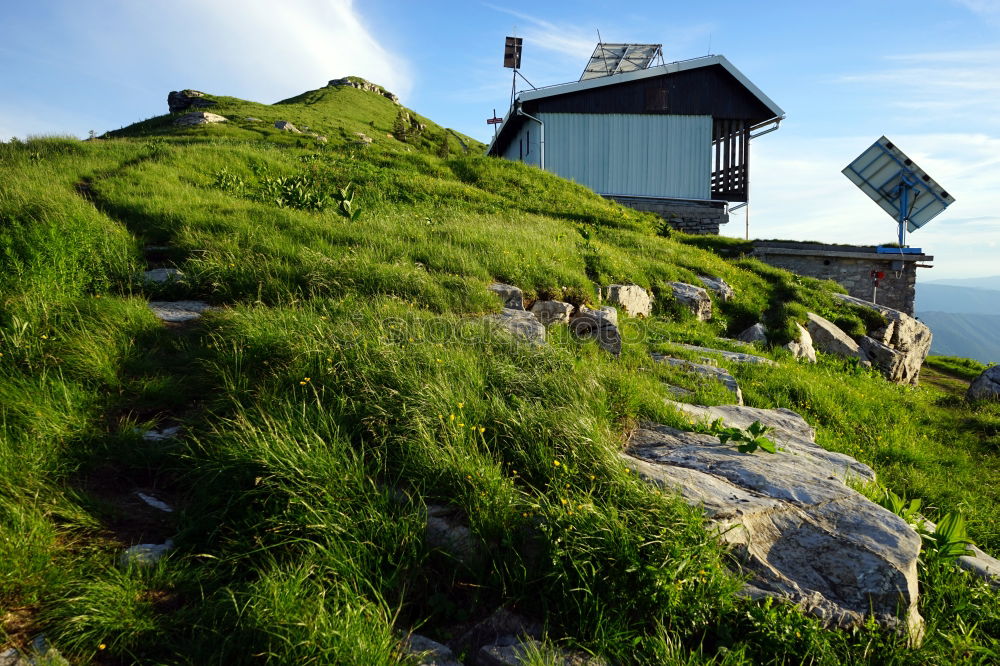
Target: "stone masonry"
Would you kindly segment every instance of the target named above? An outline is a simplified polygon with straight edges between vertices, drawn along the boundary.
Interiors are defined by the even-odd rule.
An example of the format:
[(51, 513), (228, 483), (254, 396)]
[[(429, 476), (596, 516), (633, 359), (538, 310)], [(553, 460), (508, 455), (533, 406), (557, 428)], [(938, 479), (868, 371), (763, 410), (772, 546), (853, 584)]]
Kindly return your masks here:
[[(916, 281), (916, 268), (929, 267), (926, 262), (932, 261), (934, 257), (923, 254), (878, 254), (875, 247), (865, 246), (848, 246), (786, 241), (756, 241), (753, 245), (753, 255), (765, 263), (805, 276), (833, 280), (845, 287), (852, 296), (913, 315)], [(875, 290), (872, 271), (880, 271), (885, 274)]]
[(649, 197), (633, 197), (621, 195), (602, 195), (625, 206), (644, 212), (651, 212), (663, 218), (672, 228), (685, 233), (696, 234), (718, 234), (720, 225), (728, 223), (729, 220), (725, 202), (694, 201)]

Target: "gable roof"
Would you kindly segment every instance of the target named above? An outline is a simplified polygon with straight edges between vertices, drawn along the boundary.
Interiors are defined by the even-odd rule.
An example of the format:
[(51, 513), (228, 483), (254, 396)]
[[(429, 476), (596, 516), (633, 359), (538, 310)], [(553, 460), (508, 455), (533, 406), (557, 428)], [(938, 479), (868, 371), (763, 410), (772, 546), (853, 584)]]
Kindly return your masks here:
[(730, 85), (738, 85), (741, 89), (739, 95), (750, 100), (763, 116), (760, 120), (767, 120), (767, 113), (772, 118), (783, 118), (785, 112), (722, 55), (713, 55), (675, 62), (630, 72), (550, 86), (518, 93), (515, 104), (506, 115), (488, 150), (490, 154), (494, 154), (495, 144), (502, 143), (524, 120), (524, 116), (517, 116), (516, 108), (523, 105), (529, 108), (541, 106), (559, 107), (557, 97), (563, 100), (585, 96), (592, 98), (596, 95), (604, 99), (610, 99), (609, 95), (602, 95), (603, 90), (623, 86), (622, 90), (640, 85), (643, 80), (679, 74), (696, 70), (715, 71), (724, 70), (731, 78), (722, 73), (718, 74), (730, 81)]

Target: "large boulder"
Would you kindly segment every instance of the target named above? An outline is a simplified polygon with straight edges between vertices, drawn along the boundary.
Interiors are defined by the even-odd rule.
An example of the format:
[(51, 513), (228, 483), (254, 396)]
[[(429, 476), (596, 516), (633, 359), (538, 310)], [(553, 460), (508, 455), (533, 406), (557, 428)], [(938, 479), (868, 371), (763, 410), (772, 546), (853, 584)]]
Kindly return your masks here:
[(679, 282), (668, 282), (667, 286), (671, 289), (673, 300), (690, 310), (698, 320), (707, 321), (712, 318), (712, 302), (706, 289), (685, 283)]
[(637, 285), (616, 285), (607, 286), (607, 301), (612, 305), (620, 307), (628, 316), (649, 316), (652, 310), (652, 299), (649, 293), (643, 288)]
[(526, 340), (537, 345), (544, 344), (546, 336), (546, 329), (535, 317), (532, 313), (522, 310), (517, 310), (505, 307), (500, 313), (493, 315), (488, 315), (487, 318), (512, 335)]
[(420, 660), (417, 666), (464, 666), (455, 657), (451, 649), (444, 645), (424, 636), (417, 634), (412, 634), (403, 641), (403, 647), (406, 653)]
[(643, 478), (680, 496), (703, 509), (717, 537), (730, 546), (750, 578), (743, 591), (752, 598), (773, 597), (790, 601), (834, 626), (857, 626), (870, 615), (886, 626), (907, 628), (913, 641), (919, 641), (923, 626), (918, 610), (917, 563), (921, 545), (920, 537), (902, 518), (874, 503), (850, 487), (847, 482), (872, 482), (875, 476), (871, 469), (846, 455), (826, 451), (814, 443), (814, 431), (798, 414), (785, 409), (769, 410), (735, 406), (704, 407), (670, 403), (693, 419), (708, 423), (720, 417), (727, 426), (745, 428), (756, 420), (775, 429), (767, 435), (780, 447), (776, 454), (738, 452), (734, 444), (721, 444), (717, 437), (651, 424), (644, 425), (632, 437), (623, 460)]
[(932, 340), (932, 333), (928, 327), (913, 317), (897, 310), (843, 294), (834, 294), (834, 296), (846, 302), (873, 310), (882, 314), (888, 322), (886, 326), (870, 333), (861, 339), (859, 346), (869, 361), (880, 370), (885, 377), (891, 381), (902, 384), (918, 384), (920, 368), (929, 352)]
[(732, 299), (735, 295), (733, 288), (720, 277), (713, 277), (698, 275), (697, 278), (703, 285), (707, 289), (716, 293), (723, 302), (727, 302)]
[(274, 127), (280, 130), (289, 132), (294, 133), (300, 134), (303, 132), (289, 121), (282, 120), (274, 121)]
[(530, 310), (542, 324), (547, 326), (553, 323), (569, 323), (573, 309), (573, 304), (560, 301), (537, 301), (532, 306)]
[(174, 113), (187, 110), (193, 108), (206, 108), (217, 105), (215, 101), (205, 99), (205, 93), (195, 90), (188, 89), (181, 91), (171, 91), (168, 95), (168, 108), (170, 113)]
[(579, 337), (594, 338), (599, 346), (617, 358), (621, 354), (622, 342), (619, 330), (616, 324), (612, 322), (609, 318), (591, 312), (579, 315), (570, 321), (570, 330)]
[(591, 309), (585, 305), (581, 305), (579, 309), (579, 314), (589, 314), (597, 317), (606, 319), (616, 326), (618, 323), (618, 313), (616, 308), (612, 306), (601, 306), (595, 309)]
[(977, 377), (973, 380), (964, 396), (970, 400), (1000, 400), (1000, 365), (996, 365), (987, 368)]
[(757, 342), (766, 343), (767, 339), (766, 328), (764, 324), (759, 322), (749, 327), (737, 335), (736, 340), (743, 342), (752, 343)]
[(840, 328), (828, 320), (810, 311), (807, 315), (807, 323), (806, 327), (811, 337), (815, 349), (822, 352), (847, 358), (854, 358), (861, 359), (862, 355), (859, 345)]
[(223, 116), (208, 112), (199, 112), (195, 111), (180, 116), (174, 120), (174, 124), (180, 126), (192, 126), (206, 124), (226, 122), (228, 119)]
[(523, 291), (516, 286), (495, 282), (489, 285), (488, 289), (500, 296), (505, 308), (520, 310), (524, 310), (523, 297)]

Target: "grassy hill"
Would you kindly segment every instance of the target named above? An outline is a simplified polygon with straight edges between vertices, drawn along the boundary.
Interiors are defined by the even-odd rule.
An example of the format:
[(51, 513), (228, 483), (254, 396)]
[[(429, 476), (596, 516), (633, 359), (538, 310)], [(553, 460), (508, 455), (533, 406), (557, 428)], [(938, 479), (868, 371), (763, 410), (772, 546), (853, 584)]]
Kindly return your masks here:
[[(399, 133), (400, 108), (381, 95), (345, 87), (320, 89), (270, 106), (210, 95), (226, 123), (179, 129), (171, 116), (154, 117), (95, 141), (51, 138), (0, 144), (0, 642), (18, 645), (40, 632), (78, 663), (396, 663), (400, 638), (412, 629), (444, 641), (503, 606), (544, 624), (549, 639), (626, 663), (949, 663), (997, 658), (1000, 606), (996, 594), (952, 567), (923, 568), (921, 609), (929, 634), (919, 651), (877, 626), (837, 632), (787, 606), (743, 600), (725, 554), (703, 529), (699, 513), (632, 478), (617, 456), (631, 428), (644, 419), (688, 429), (689, 421), (664, 403), (667, 383), (691, 389), (702, 405), (725, 400), (720, 389), (648, 359), (678, 342), (734, 347), (720, 340), (763, 318), (779, 344), (811, 310), (858, 334), (880, 323), (831, 297), (838, 285), (799, 277), (740, 256), (728, 241), (665, 233), (658, 219), (605, 201), (587, 189), (524, 165), (482, 157), (482, 146), (418, 116)], [(778, 347), (762, 350), (777, 366), (732, 366), (749, 405), (795, 409), (817, 428), (819, 443), (872, 465), (887, 489), (924, 500), (930, 516), (961, 510), (976, 542), (1000, 552), (1000, 409), (995, 405), (966, 406), (953, 388), (895, 386), (863, 368), (830, 358), (808, 367)], [(481, 318), (501, 306), (486, 288), (494, 279), (518, 285), (530, 296), (596, 304), (600, 285), (634, 281), (658, 296), (652, 318), (622, 320), (623, 352), (618, 360), (556, 326), (542, 348), (499, 337)], [(428, 504), (455, 506), (484, 554), (477, 564), (460, 566), (424, 542)], [(737, 292), (709, 323), (669, 304), (666, 281), (695, 281), (698, 274), (723, 277)], [(217, 307), (192, 324), (164, 326), (149, 310), (148, 300), (202, 299)], [(154, 567), (119, 566), (125, 547), (168, 539), (177, 547)], [(179, 267), (184, 278), (159, 287), (141, 279), (148, 267)], [(149, 512), (137, 491), (166, 500), (174, 512)], [(151, 440), (143, 432), (177, 425), (182, 437)], [(279, 131), (279, 119), (327, 138)]]

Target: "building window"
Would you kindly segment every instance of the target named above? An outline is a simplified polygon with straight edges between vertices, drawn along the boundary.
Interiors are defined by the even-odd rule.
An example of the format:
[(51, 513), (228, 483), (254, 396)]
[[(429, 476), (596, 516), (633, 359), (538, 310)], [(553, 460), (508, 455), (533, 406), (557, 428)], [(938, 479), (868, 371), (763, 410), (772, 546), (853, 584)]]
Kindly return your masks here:
[(661, 85), (647, 87), (645, 93), (645, 109), (647, 112), (668, 111), (667, 100), (667, 89)]
[(526, 155), (530, 155), (531, 140), (530, 139), (530, 130), (526, 130)]
[(523, 161), (524, 156), (524, 152), (523, 139), (519, 139), (519, 161)]

